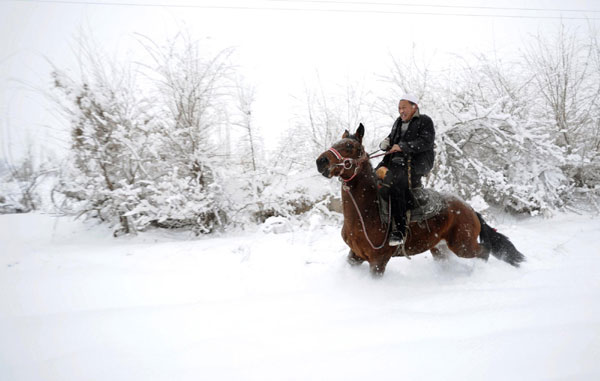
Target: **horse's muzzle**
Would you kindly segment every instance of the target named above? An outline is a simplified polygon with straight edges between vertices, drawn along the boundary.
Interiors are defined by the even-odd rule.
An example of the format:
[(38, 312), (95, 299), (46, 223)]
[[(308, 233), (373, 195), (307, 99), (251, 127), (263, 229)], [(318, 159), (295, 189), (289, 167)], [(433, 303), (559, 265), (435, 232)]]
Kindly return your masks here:
[(328, 178), (330, 177), (329, 164), (329, 159), (324, 155), (323, 155), (318, 158), (317, 157), (316, 163), (318, 171), (324, 176)]

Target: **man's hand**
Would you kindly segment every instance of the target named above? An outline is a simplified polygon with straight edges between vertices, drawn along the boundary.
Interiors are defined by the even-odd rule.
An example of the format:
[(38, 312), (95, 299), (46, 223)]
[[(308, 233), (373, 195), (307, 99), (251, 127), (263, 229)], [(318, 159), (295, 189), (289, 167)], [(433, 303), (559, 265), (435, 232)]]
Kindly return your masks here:
[(392, 153), (398, 152), (402, 152), (402, 151), (401, 147), (397, 144), (394, 144), (390, 150), (389, 152)]
[(385, 138), (380, 144), (379, 147), (381, 150), (386, 151), (390, 148), (390, 140), (389, 138)]
[(382, 166), (378, 168), (376, 172), (376, 176), (383, 181), (388, 171), (388, 168), (384, 166)]

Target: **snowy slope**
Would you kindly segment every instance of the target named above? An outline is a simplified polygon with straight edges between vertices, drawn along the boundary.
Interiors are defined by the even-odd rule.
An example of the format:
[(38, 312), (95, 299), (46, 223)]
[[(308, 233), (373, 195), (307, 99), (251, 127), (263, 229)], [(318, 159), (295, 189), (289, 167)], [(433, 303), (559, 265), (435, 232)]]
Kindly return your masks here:
[(519, 270), (492, 258), (487, 262), (454, 258), (435, 263), (429, 254), (392, 260), (382, 280), (370, 279), (367, 265), (353, 269), (345, 264), (346, 250), (337, 227), (321, 226), (315, 219), (311, 228), (279, 234), (253, 233), (197, 238), (182, 234), (155, 232), (137, 237), (114, 239), (105, 227), (85, 225), (68, 219), (34, 215), (0, 215), (0, 380), (396, 380), (401, 379), (466, 380), (600, 380), (600, 250), (597, 245), (600, 229), (599, 217), (564, 215), (551, 219), (503, 220), (496, 224), (529, 259)]

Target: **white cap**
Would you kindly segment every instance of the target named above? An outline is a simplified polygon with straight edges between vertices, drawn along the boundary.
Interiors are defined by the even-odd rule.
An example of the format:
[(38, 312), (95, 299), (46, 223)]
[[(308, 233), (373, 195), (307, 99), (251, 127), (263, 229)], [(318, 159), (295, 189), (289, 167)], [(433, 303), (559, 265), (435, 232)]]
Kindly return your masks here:
[(409, 93), (405, 93), (400, 99), (401, 100), (406, 100), (415, 104), (418, 105), (419, 102), (418, 101), (417, 97), (414, 95)]

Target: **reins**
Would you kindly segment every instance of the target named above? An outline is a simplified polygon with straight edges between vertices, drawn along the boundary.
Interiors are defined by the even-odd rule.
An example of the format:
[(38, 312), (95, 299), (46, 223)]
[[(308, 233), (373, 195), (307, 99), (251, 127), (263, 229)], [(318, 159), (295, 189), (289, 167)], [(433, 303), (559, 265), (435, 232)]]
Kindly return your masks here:
[(381, 150), (377, 150), (368, 155), (369, 159), (371, 159), (383, 156), (390, 154), (390, 152), (385, 152), (380, 154), (374, 155), (373, 154), (380, 151)]
[(342, 189), (347, 192), (351, 199), (354, 206), (359, 217), (364, 234), (368, 242), (373, 249), (376, 250), (383, 248), (387, 242), (391, 224), (391, 201), (388, 197), (388, 220), (386, 230), (386, 234), (383, 241), (380, 245), (376, 246), (374, 245), (368, 235), (363, 217), (357, 204), (352, 194), (348, 185), (342, 184)]
[[(350, 170), (354, 164), (355, 166), (354, 174), (350, 178), (346, 179), (341, 176), (341, 172), (338, 176), (344, 183), (342, 185), (342, 189), (349, 195), (358, 215), (364, 234), (368, 242), (373, 249), (376, 250), (383, 248), (387, 242), (391, 224), (391, 200), (388, 196), (388, 219), (385, 236), (383, 241), (380, 245), (375, 246), (368, 235), (365, 223), (362, 214), (358, 205), (350, 190), (348, 183), (349, 182), (356, 177), (360, 170), (360, 164), (373, 158), (391, 154), (388, 152), (372, 156), (372, 154), (364, 154), (357, 159), (343, 157), (334, 147), (328, 148), (340, 162), (334, 165), (343, 166), (345, 170)], [(379, 150), (372, 152), (374, 153), (379, 151)]]

